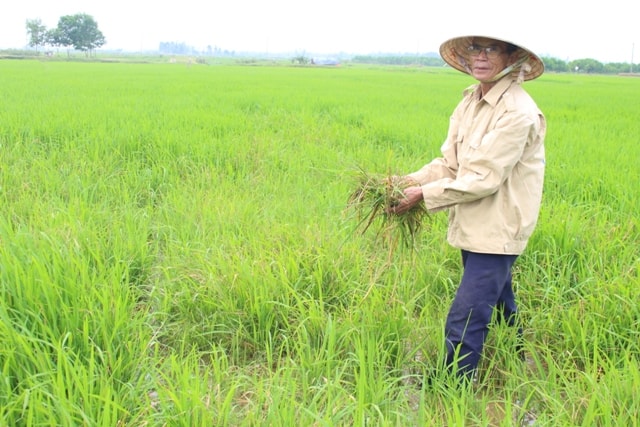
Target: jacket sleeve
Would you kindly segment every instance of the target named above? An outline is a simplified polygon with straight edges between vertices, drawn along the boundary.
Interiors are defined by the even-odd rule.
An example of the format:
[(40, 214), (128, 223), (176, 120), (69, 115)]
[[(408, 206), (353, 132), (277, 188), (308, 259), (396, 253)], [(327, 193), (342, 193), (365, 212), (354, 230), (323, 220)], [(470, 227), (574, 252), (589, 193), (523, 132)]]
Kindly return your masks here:
[(531, 116), (517, 111), (506, 111), (498, 120), (493, 128), (483, 136), (480, 143), (475, 146), (469, 146), (460, 161), (456, 176), (445, 176), (440, 179), (424, 184), (422, 188), (426, 206), (431, 211), (437, 211), (458, 204), (474, 201), (495, 193), (510, 174), (512, 170), (521, 157), (530, 134), (535, 134), (535, 123)]

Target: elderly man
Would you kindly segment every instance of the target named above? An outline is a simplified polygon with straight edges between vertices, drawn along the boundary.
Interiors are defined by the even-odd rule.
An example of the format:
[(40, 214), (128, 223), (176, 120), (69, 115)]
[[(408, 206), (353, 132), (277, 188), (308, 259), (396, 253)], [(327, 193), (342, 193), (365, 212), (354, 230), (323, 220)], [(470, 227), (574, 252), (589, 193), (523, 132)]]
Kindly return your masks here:
[(441, 149), (442, 155), (405, 178), (416, 184), (405, 190), (405, 199), (392, 211), (400, 216), (418, 203), (424, 203), (430, 212), (449, 209), (448, 243), (462, 251), (463, 275), (446, 320), (445, 331), (448, 369), (467, 379), (472, 378), (480, 359), (494, 309), (498, 310), (498, 318), (517, 328), (516, 314), (517, 310), (512, 284), (512, 265), (524, 250), (537, 222), (542, 194), (545, 162), (544, 143), (546, 124), (544, 116), (534, 101), (521, 86), (522, 81), (534, 79), (543, 73), (545, 67), (539, 57), (524, 47), (494, 37), (466, 36), (448, 40), (441, 45), (440, 54), (449, 65), (473, 77), (479, 82), (465, 90), (463, 98), (453, 112), (447, 137)]

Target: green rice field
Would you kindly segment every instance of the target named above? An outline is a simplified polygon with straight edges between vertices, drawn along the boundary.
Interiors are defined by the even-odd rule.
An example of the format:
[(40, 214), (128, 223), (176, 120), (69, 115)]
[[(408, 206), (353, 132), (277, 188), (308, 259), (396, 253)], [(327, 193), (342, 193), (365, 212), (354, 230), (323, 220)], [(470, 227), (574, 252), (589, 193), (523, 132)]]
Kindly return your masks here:
[(447, 214), (428, 215), (413, 248), (391, 247), (371, 233), (356, 233), (356, 221), (345, 208), (359, 170), (387, 174), (411, 173), (439, 154), (451, 112), (473, 79), (449, 69), (352, 65), (321, 67), (56, 62), (29, 60), (2, 60), (0, 64), (0, 426), (638, 426), (640, 377), (640, 78), (549, 73), (525, 85), (548, 119), (545, 195), (538, 228), (516, 265), (514, 283), (524, 324), (526, 361), (515, 356), (513, 331), (496, 325), (489, 336), (477, 382), (470, 388), (418, 387), (419, 382), (443, 357), (443, 325), (461, 273), (460, 253), (446, 243)]

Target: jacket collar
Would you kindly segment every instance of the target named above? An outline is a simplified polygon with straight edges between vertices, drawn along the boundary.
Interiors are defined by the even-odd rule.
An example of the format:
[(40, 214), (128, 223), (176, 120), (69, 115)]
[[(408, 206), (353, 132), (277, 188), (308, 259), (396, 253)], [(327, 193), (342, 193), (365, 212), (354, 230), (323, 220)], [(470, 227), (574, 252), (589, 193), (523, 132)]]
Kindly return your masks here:
[[(516, 80), (511, 76), (506, 76), (501, 79), (496, 82), (496, 83), (488, 92), (482, 99), (494, 108), (503, 95), (511, 86)], [(478, 83), (476, 90), (476, 96), (480, 97), (481, 93), (480, 86)]]

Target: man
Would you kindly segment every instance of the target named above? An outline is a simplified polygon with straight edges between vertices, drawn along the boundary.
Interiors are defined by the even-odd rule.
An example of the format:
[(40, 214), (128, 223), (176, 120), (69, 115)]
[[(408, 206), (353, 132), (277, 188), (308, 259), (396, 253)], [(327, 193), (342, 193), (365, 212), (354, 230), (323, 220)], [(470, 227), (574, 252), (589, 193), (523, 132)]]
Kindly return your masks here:
[(545, 161), (544, 156), (545, 118), (533, 100), (521, 86), (522, 81), (534, 79), (543, 73), (544, 66), (540, 58), (526, 48), (496, 38), (469, 36), (450, 39), (441, 45), (440, 54), (449, 65), (475, 78), (479, 83), (465, 90), (463, 98), (452, 114), (447, 138), (441, 148), (442, 155), (404, 178), (417, 185), (405, 189), (405, 198), (392, 212), (400, 215), (419, 203), (424, 203), (429, 211), (449, 210), (448, 242), (462, 252), (463, 276), (447, 317), (445, 328), (447, 367), (462, 378), (471, 379), (478, 365), (494, 309), (498, 310), (497, 318), (517, 327), (516, 316), (517, 308), (513, 291), (511, 270), (516, 259), (524, 250), (537, 222), (542, 194)]

